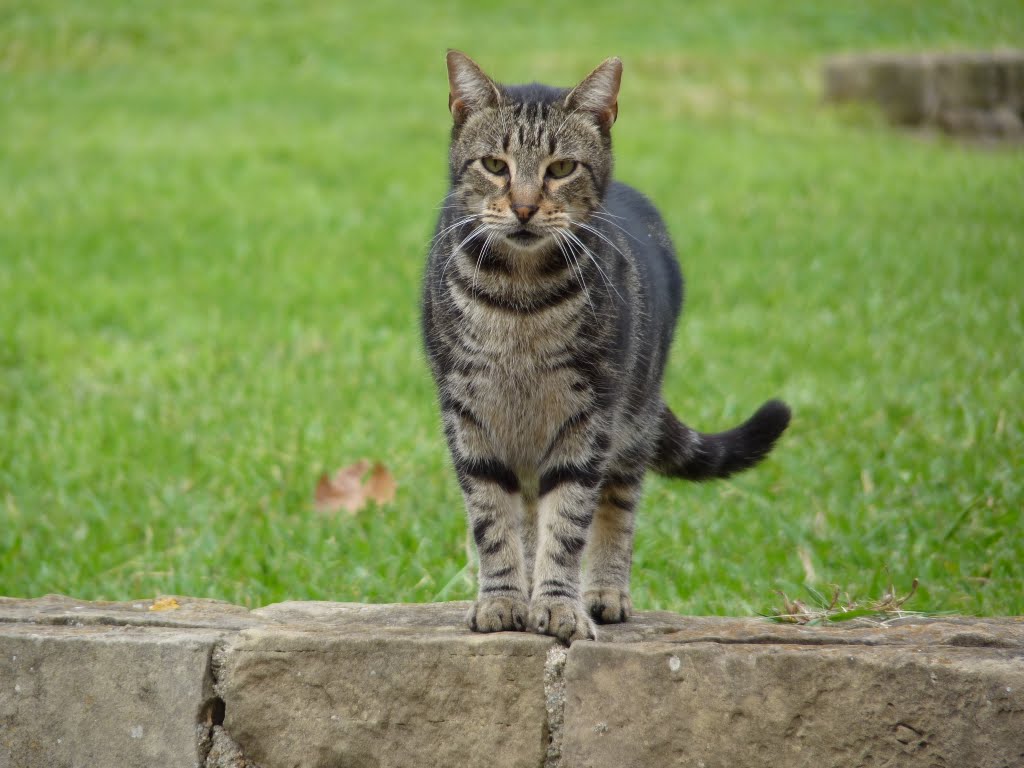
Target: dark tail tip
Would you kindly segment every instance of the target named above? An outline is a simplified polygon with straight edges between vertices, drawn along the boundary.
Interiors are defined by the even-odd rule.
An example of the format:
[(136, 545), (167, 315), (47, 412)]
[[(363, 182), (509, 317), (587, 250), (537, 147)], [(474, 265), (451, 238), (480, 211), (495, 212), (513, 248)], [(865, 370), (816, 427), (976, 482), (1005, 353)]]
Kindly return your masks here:
[(730, 431), (710, 437), (720, 438), (726, 443), (724, 460), (717, 476), (725, 477), (755, 465), (770, 453), (778, 439), (789, 425), (791, 418), (791, 410), (788, 405), (779, 400), (770, 400), (762, 405), (747, 421)]
[(658, 445), (653, 467), (664, 475), (696, 481), (724, 478), (754, 466), (770, 453), (778, 439), (787, 427), (791, 418), (790, 408), (780, 400), (772, 400), (763, 404), (754, 415), (738, 426), (724, 432), (709, 434), (696, 432), (680, 422), (666, 406), (663, 414)]
[(750, 419), (739, 427), (754, 441), (764, 441), (767, 445), (766, 454), (788, 426), (791, 420), (791, 410), (787, 404), (780, 400), (774, 399), (768, 401), (761, 406)]

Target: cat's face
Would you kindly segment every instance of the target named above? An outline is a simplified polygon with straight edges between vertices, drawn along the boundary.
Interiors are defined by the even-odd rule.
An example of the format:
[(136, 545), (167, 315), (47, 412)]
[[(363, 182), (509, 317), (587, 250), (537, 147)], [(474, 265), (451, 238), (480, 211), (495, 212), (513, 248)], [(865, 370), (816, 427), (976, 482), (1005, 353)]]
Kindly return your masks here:
[(572, 91), (538, 86), (501, 87), (489, 79), (468, 57), (453, 51), (448, 54), (451, 110), (455, 123), (450, 154), (454, 204), (460, 217), (467, 217), (478, 237), (490, 247), (529, 251), (552, 246), (571, 237), (572, 226), (584, 223), (598, 208), (611, 175), (612, 162), (610, 128), (614, 121), (621, 65), (617, 59), (609, 59)]

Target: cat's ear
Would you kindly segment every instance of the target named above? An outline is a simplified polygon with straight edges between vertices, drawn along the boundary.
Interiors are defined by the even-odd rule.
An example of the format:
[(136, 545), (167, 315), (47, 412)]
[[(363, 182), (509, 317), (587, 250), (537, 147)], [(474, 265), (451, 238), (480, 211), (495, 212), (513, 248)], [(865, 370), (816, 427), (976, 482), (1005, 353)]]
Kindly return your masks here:
[(448, 50), (447, 55), (447, 66), (450, 90), (449, 97), (449, 107), (455, 124), (460, 126), (472, 112), (483, 108), (497, 106), (501, 99), (500, 92), (495, 84), (471, 58), (456, 50)]
[(607, 59), (589, 74), (567, 97), (565, 103), (566, 108), (575, 111), (588, 112), (594, 116), (602, 130), (609, 130), (616, 119), (618, 110), (617, 101), (622, 72), (622, 62), (617, 56)]

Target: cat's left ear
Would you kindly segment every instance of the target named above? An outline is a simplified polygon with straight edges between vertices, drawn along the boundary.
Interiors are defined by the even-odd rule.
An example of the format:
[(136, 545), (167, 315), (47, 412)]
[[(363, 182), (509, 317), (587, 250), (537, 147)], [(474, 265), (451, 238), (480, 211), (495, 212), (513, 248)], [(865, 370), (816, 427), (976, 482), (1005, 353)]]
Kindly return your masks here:
[(565, 105), (568, 109), (591, 113), (604, 131), (609, 130), (617, 117), (617, 100), (622, 74), (622, 62), (617, 56), (607, 59), (589, 74), (566, 98)]

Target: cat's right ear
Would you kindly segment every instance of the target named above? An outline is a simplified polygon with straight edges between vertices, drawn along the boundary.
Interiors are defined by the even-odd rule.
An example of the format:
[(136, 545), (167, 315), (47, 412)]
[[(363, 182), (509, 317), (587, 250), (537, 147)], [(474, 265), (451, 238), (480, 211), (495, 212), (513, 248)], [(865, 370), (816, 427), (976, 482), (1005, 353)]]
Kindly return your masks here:
[(449, 108), (456, 125), (461, 125), (474, 110), (497, 106), (501, 99), (500, 92), (495, 84), (471, 58), (456, 50), (448, 50), (447, 55), (447, 66), (450, 92), (449, 97)]

